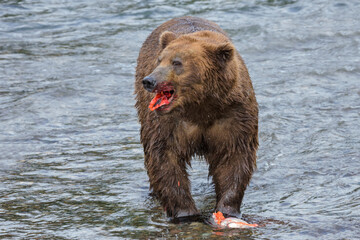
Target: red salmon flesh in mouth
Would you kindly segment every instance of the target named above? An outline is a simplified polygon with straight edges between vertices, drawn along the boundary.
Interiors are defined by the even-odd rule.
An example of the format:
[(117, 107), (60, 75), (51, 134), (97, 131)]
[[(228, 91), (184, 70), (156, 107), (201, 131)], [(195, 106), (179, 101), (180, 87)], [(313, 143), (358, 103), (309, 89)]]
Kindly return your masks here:
[(174, 88), (171, 84), (167, 83), (162, 83), (164, 84), (160, 84), (154, 91), (156, 94), (154, 98), (151, 101), (149, 105), (149, 109), (152, 111), (153, 111), (162, 107), (162, 109), (165, 108), (174, 100), (175, 96), (175, 92)]

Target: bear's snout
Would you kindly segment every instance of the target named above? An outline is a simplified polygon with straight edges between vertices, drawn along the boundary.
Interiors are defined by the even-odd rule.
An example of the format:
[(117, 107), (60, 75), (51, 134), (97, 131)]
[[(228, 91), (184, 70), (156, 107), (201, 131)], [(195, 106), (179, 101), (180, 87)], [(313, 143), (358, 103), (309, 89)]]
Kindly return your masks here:
[(156, 81), (153, 77), (149, 75), (150, 76), (146, 76), (142, 81), (142, 83), (145, 89), (150, 92), (153, 92), (156, 86)]

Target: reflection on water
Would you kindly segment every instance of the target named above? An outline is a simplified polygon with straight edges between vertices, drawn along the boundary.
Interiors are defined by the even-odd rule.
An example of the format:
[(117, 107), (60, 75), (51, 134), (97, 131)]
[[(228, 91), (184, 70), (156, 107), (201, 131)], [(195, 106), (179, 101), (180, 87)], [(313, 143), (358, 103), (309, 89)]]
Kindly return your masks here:
[[(360, 234), (360, 162), (359, 141), (360, 92), (359, 87), (360, 67), (360, 6), (357, 1), (276, 1), (135, 1), (127, 2), (115, 0), (105, 2), (21, 1), (0, 1), (0, 238), (9, 239), (54, 238), (59, 239), (180, 238), (305, 239), (353, 239)], [(242, 208), (246, 220), (259, 223), (261, 227), (249, 230), (219, 230), (202, 223), (173, 224), (168, 222), (157, 202), (149, 196), (148, 181), (144, 167), (142, 146), (139, 142), (139, 125), (134, 107), (133, 84), (137, 54), (143, 41), (155, 27), (170, 18), (184, 15), (203, 17), (216, 22), (229, 33), (248, 66), (260, 106), (260, 148), (258, 154), (258, 169), (246, 193)], [(210, 216), (215, 202), (213, 187), (207, 178), (207, 166), (202, 160), (194, 159), (191, 172), (193, 197), (205, 216)]]

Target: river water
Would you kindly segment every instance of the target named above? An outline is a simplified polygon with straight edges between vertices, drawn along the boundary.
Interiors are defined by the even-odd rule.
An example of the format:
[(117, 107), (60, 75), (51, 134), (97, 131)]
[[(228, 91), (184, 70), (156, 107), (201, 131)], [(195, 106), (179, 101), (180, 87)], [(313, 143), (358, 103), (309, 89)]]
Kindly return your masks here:
[[(196, 239), (226, 238), (243, 239), (359, 239), (360, 231), (360, 2), (356, 0), (302, 0), (199, 1), (181, 0), (127, 1), (1, 0), (0, 5), (0, 239), (110, 239), (181, 238)], [(258, 168), (246, 192), (242, 208), (244, 218), (261, 226), (250, 230), (220, 230), (202, 223), (173, 224), (168, 222), (158, 203), (149, 196), (148, 181), (143, 162), (143, 151), (139, 139), (139, 126), (134, 105), (134, 75), (137, 56), (142, 43), (155, 27), (167, 20), (184, 15), (203, 17), (216, 22), (227, 31), (248, 66), (260, 107), (260, 147), (258, 153)], [(195, 158), (190, 169), (194, 200), (205, 216), (210, 216), (215, 204), (214, 189), (207, 177), (207, 167), (205, 162)]]

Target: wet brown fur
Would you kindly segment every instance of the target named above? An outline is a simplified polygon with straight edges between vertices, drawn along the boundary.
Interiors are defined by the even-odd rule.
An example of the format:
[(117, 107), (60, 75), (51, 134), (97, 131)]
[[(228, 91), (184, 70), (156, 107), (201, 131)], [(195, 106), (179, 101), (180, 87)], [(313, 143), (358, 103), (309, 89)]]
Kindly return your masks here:
[[(137, 62), (135, 87), (136, 99), (136, 106), (141, 127), (141, 141), (144, 147), (145, 159), (145, 164), (150, 181), (150, 187), (163, 206), (169, 217), (179, 217), (199, 214), (190, 192), (190, 183), (186, 169), (193, 155), (203, 156), (209, 164), (209, 174), (212, 178), (215, 185), (217, 203), (215, 209), (229, 215), (236, 216), (240, 213), (240, 207), (245, 190), (256, 167), (256, 152), (258, 145), (258, 107), (250, 78), (246, 66), (225, 32), (216, 24), (203, 19), (191, 17), (184, 17), (171, 20), (163, 24), (153, 31), (143, 44)], [(150, 112), (148, 105), (155, 94), (146, 91), (142, 84), (143, 77), (153, 74), (158, 82), (171, 82), (175, 86), (178, 97), (174, 102), (169, 111), (163, 113), (159, 111)], [(172, 66), (172, 61), (177, 58), (181, 59), (183, 66), (179, 68)]]

